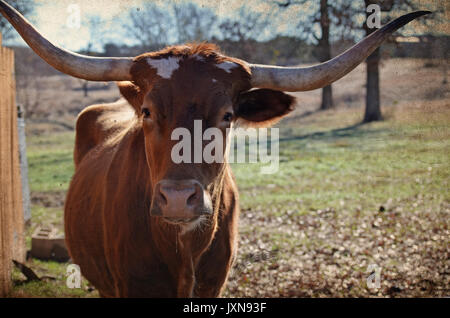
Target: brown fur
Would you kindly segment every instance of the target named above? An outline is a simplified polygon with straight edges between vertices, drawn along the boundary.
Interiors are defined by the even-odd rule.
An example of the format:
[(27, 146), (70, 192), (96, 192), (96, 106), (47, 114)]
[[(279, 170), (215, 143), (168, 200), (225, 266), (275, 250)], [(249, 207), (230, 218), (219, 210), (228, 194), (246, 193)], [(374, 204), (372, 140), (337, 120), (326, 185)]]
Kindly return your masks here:
[[(237, 247), (239, 209), (237, 188), (229, 164), (174, 164), (170, 158), (170, 150), (174, 143), (170, 138), (171, 131), (178, 126), (192, 129), (192, 119), (203, 119), (207, 126), (216, 126), (227, 106), (232, 105), (235, 111), (235, 121), (239, 119), (240, 109), (245, 121), (267, 123), (285, 115), (292, 109), (293, 99), (282, 93), (266, 90), (247, 92), (250, 87), (250, 70), (241, 61), (221, 55), (215, 45), (201, 44), (171, 47), (155, 53), (149, 53), (136, 57), (131, 72), (134, 81), (117, 83), (125, 100), (113, 104), (90, 106), (81, 113), (77, 121), (74, 157), (76, 168), (66, 199), (65, 212), (66, 241), (73, 261), (81, 267), (82, 274), (95, 286), (103, 297), (218, 297), (225, 284)], [(215, 212), (196, 229), (184, 233), (178, 225), (166, 223), (163, 219), (150, 215), (152, 190), (156, 183), (163, 178), (178, 179), (195, 178), (211, 193)], [(170, 56), (181, 56), (180, 66), (169, 79), (160, 78), (146, 60), (164, 58)], [(229, 73), (215, 67), (224, 61), (230, 61), (239, 65)], [(151, 109), (152, 121), (142, 119), (141, 108)], [(195, 60), (194, 55), (202, 56), (202, 61)], [(274, 109), (267, 109), (269, 101)], [(262, 106), (258, 108), (258, 98)]]

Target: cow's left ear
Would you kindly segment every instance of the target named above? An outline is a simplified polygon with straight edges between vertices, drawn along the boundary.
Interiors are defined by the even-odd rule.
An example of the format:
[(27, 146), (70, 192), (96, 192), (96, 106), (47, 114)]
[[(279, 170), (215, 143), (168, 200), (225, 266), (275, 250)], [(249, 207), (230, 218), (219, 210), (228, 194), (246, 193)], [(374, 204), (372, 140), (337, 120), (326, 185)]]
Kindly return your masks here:
[(131, 104), (139, 116), (140, 112), (140, 109), (143, 102), (143, 95), (144, 95), (140, 87), (129, 81), (121, 81), (123, 82), (118, 82), (116, 83), (122, 96), (127, 100), (129, 104)]
[(268, 89), (256, 89), (254, 90), (248, 91), (241, 94), (235, 107), (235, 114), (238, 119), (243, 122), (243, 126), (260, 127), (267, 127), (273, 125), (293, 110), (296, 100), (293, 96), (286, 94), (282, 92)]

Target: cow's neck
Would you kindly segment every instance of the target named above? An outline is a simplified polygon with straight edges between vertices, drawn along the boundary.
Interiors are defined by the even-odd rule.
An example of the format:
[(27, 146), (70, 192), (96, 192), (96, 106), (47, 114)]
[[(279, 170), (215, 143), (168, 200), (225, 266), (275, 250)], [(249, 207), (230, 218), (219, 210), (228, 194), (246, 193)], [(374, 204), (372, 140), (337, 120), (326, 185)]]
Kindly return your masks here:
[[(172, 275), (177, 282), (177, 293), (179, 297), (191, 297), (195, 281), (195, 268), (201, 256), (211, 244), (217, 227), (219, 212), (223, 210), (222, 203), (222, 193), (224, 185), (230, 176), (230, 166), (226, 164), (220, 176), (211, 188), (211, 193), (213, 204), (213, 215), (208, 217), (205, 222), (202, 222), (201, 227), (187, 230), (181, 226), (168, 224), (158, 217), (148, 217), (149, 234), (152, 238), (153, 244), (162, 261), (167, 265)], [(127, 153), (127, 160), (132, 160), (135, 164), (133, 169), (132, 178), (137, 181), (138, 193), (143, 194), (148, 201), (143, 206), (150, 207), (151, 203), (150, 201), (152, 189), (151, 183), (150, 172), (145, 155), (145, 151), (139, 151), (139, 149), (144, 149), (144, 135), (142, 129), (129, 130), (128, 134), (124, 139), (128, 151), (119, 153)], [(140, 213), (150, 214), (149, 210), (136, 212)], [(137, 201), (141, 198), (135, 198)]]

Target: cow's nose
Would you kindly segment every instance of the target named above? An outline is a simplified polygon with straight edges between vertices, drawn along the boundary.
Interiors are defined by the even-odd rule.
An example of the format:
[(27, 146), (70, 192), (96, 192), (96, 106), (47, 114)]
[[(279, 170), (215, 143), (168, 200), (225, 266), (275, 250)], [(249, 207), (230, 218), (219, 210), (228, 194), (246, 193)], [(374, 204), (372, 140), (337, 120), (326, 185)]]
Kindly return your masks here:
[(180, 218), (185, 219), (194, 218), (203, 214), (207, 214), (211, 212), (210, 203), (207, 198), (202, 187), (198, 181), (194, 180), (160, 180), (155, 187), (152, 215), (159, 215), (168, 218)]

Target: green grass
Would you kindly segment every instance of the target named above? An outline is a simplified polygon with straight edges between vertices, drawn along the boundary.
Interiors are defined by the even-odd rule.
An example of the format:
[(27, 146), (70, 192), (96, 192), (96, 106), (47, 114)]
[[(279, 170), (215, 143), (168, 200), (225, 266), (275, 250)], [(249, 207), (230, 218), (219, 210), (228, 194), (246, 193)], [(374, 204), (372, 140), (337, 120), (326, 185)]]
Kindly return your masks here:
[(95, 291), (90, 291), (88, 282), (83, 277), (81, 280), (80, 288), (67, 288), (66, 281), (68, 277), (66, 273), (67, 267), (66, 269), (67, 264), (63, 264), (51, 261), (42, 261), (34, 259), (26, 264), (31, 267), (39, 277), (51, 277), (49, 278), (44, 278), (40, 281), (34, 281), (26, 283), (22, 283), (25, 278), (16, 268), (13, 272), (13, 281), (18, 281), (14, 287), (12, 293), (16, 297), (27, 297), (31, 296), (36, 297), (98, 297), (98, 293)]
[(73, 164), (73, 156), (74, 132), (67, 132), (65, 133), (56, 133), (48, 135), (34, 136), (29, 136), (27, 142), (27, 153), (29, 168), (29, 179), (31, 191), (37, 191), (44, 192), (62, 190), (67, 190), (69, 184), (74, 171)]
[[(412, 199), (420, 195), (426, 204), (432, 208), (450, 200), (449, 190), (450, 170), (449, 152), (450, 147), (448, 114), (438, 115), (430, 120), (397, 121), (393, 119), (366, 125), (355, 125), (357, 117), (349, 115), (348, 111), (323, 112), (312, 115), (308, 120), (286, 120), (280, 128), (280, 161), (279, 170), (276, 174), (266, 175), (259, 173), (261, 164), (232, 164), (240, 192), (241, 209), (259, 211), (266, 216), (280, 216), (290, 212), (291, 217), (329, 208), (367, 212), (376, 211), (392, 199), (402, 203), (406, 210), (414, 203)], [(28, 136), (28, 159), (30, 167), (30, 185), (32, 191), (52, 195), (57, 191), (66, 191), (73, 172), (72, 156), (74, 136), (71, 132), (34, 136)], [(65, 264), (33, 260), (29, 265), (39, 273), (54, 276), (57, 280), (16, 285), (11, 296), (75, 297), (96, 296), (95, 292), (88, 292), (85, 284), (82, 289), (74, 290), (65, 287)], [(49, 222), (62, 227), (62, 207), (49, 207), (34, 205), (32, 211), (33, 225)], [(275, 248), (281, 243), (293, 239), (283, 235), (274, 235), (271, 239)], [(303, 238), (303, 244), (309, 244), (310, 238)], [(14, 279), (21, 275), (15, 270)], [(293, 247), (299, 242), (292, 242)]]
[(280, 163), (278, 172), (274, 175), (259, 174), (260, 165), (233, 164), (240, 192), (242, 209), (259, 208), (265, 210), (268, 205), (280, 213), (289, 210), (307, 211), (339, 206), (344, 204), (348, 207), (376, 210), (390, 198), (406, 199), (421, 194), (432, 194), (445, 201), (450, 199), (447, 185), (450, 174), (448, 155), (450, 141), (431, 138), (422, 139), (414, 138), (418, 133), (430, 135), (435, 126), (409, 124), (393, 127), (391, 122), (382, 122), (372, 124), (347, 128), (335, 128), (323, 133), (304, 133), (302, 128), (291, 127), (280, 130)]

